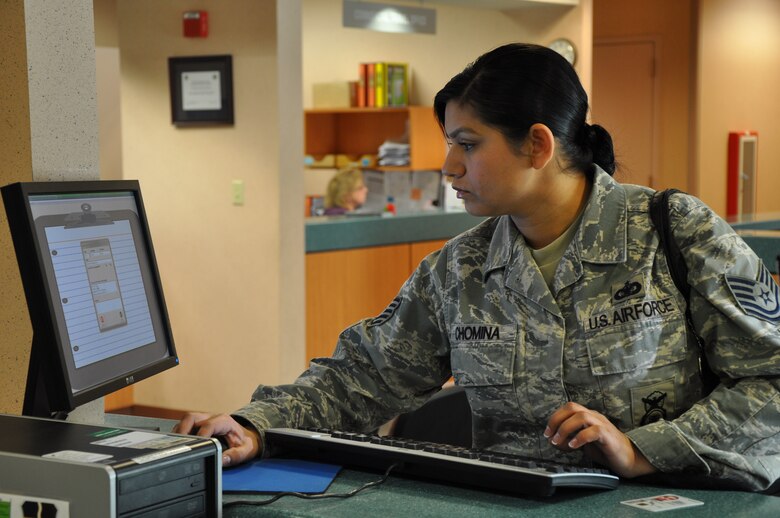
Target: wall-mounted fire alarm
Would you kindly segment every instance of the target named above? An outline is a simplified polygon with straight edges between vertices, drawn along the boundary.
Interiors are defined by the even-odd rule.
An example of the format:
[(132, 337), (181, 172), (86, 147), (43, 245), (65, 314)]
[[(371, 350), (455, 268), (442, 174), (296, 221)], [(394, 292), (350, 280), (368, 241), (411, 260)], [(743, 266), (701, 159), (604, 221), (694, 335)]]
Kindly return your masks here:
[(207, 11), (187, 11), (183, 13), (183, 33), (185, 37), (208, 37), (208, 16)]

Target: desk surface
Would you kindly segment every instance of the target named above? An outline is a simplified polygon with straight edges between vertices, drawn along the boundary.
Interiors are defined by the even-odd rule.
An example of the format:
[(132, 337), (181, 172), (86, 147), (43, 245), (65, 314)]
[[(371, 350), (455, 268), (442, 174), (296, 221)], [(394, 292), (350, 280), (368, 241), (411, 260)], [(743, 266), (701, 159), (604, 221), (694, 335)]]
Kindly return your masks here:
[[(748, 516), (752, 518), (780, 517), (780, 497), (741, 492), (681, 489), (674, 489), (623, 482), (618, 489), (610, 491), (560, 490), (550, 498), (517, 497), (391, 476), (382, 486), (368, 489), (351, 498), (345, 499), (305, 500), (293, 497), (285, 497), (267, 506), (224, 506), (223, 517), (283, 516), (288, 517), (354, 517), (383, 516), (425, 518), (441, 516), (451, 518), (462, 516), (476, 517), (556, 517), (598, 518), (651, 517), (655, 514), (620, 504), (621, 501), (670, 493), (702, 501), (705, 505), (674, 512), (670, 516), (703, 517), (721, 516), (726, 517)], [(366, 483), (380, 478), (380, 474), (344, 469), (330, 487), (327, 493), (345, 493)], [(224, 495), (223, 505), (236, 500), (265, 500), (269, 496)]]

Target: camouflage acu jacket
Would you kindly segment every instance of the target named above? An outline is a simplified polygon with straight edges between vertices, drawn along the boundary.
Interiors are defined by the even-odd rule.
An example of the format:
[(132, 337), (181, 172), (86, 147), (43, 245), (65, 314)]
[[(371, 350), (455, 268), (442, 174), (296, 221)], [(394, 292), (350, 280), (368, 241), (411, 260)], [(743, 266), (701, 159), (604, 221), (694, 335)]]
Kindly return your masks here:
[[(689, 269), (692, 324), (705, 343), (703, 351), (685, 325), (686, 301), (675, 288), (648, 212), (651, 189), (618, 183), (599, 170), (578, 232), (562, 257), (550, 290), (545, 283), (522, 236), (507, 216), (490, 219), (457, 237), (423, 261), (382, 315), (352, 325), (340, 335), (334, 357), (313, 360), (309, 369), (291, 386), (258, 386), (251, 403), (234, 414), (258, 429), (281, 426), (319, 426), (370, 431), (397, 414), (419, 407), (451, 376), (466, 390), (473, 414), (473, 446), (568, 462), (582, 462), (581, 454), (564, 454), (551, 447), (541, 434), (550, 415), (567, 401), (574, 401), (604, 414), (621, 429), (659, 470), (726, 480), (746, 489), (764, 489), (780, 477), (780, 296), (764, 265), (724, 221), (693, 196), (671, 197), (672, 229)], [(710, 394), (703, 394), (699, 357), (703, 352), (722, 383)]]

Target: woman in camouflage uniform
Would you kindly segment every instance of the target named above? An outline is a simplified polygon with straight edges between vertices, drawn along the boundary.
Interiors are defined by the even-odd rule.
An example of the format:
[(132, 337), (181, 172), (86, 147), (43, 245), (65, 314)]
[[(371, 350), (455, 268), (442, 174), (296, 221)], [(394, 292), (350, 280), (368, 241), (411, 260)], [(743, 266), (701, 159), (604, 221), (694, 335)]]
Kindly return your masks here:
[[(471, 214), (491, 217), (426, 258), (382, 315), (355, 324), (340, 335), (334, 357), (313, 360), (309, 369), (291, 386), (258, 386), (250, 404), (229, 416), (187, 415), (177, 429), (186, 433), (196, 424), (201, 435), (226, 434), (231, 448), (225, 452), (225, 464), (241, 462), (261, 452), (264, 428), (317, 426), (369, 431), (394, 416), (421, 406), (451, 375), (465, 389), (472, 412), (473, 446), (574, 464), (593, 458), (625, 478), (654, 473), (687, 474), (755, 491), (769, 488), (780, 476), (780, 329), (780, 294), (762, 263), (723, 220), (694, 196), (672, 196), (670, 218), (674, 236), (689, 269), (690, 298), (686, 300), (675, 287), (648, 210), (652, 189), (617, 183), (611, 176), (616, 168), (609, 134), (599, 126), (586, 124), (587, 97), (572, 66), (544, 46), (512, 44), (488, 52), (455, 77), (436, 95), (434, 109), (451, 146), (442, 170)], [(710, 392), (704, 387), (699, 365), (703, 354), (721, 383)], [(686, 326), (685, 311), (689, 306), (694, 330)], [(704, 338), (700, 347), (692, 332)]]

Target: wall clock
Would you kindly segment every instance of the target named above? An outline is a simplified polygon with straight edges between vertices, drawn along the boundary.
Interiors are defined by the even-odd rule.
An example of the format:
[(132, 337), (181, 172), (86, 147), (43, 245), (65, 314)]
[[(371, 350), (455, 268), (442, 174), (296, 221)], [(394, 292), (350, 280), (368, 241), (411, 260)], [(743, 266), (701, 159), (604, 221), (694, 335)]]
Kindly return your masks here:
[(577, 56), (575, 44), (566, 38), (558, 38), (550, 43), (549, 47), (563, 56), (572, 66), (575, 65)]

